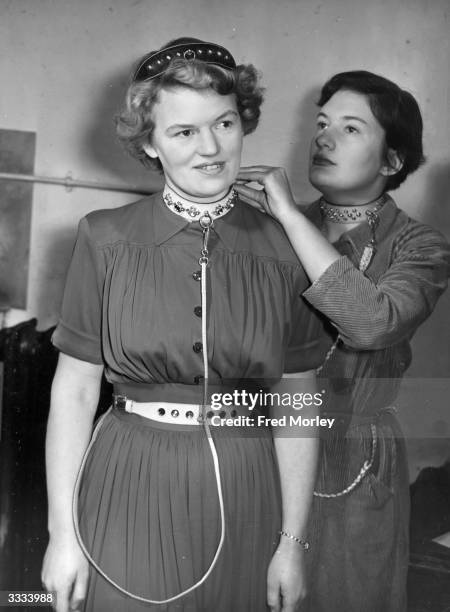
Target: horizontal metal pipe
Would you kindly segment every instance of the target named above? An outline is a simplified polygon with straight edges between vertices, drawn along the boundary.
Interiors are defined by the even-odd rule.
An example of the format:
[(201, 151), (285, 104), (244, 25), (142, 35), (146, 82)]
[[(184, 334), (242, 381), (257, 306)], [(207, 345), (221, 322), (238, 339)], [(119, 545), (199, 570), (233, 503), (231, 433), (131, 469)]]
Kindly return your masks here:
[(132, 193), (142, 195), (149, 195), (155, 192), (153, 191), (139, 187), (126, 186), (90, 181), (85, 181), (74, 179), (69, 176), (62, 178), (43, 176), (20, 174), (0, 172), (0, 180), (8, 180), (26, 182), (54, 184), (63, 186), (70, 190), (77, 187), (90, 189), (94, 189), (118, 192)]

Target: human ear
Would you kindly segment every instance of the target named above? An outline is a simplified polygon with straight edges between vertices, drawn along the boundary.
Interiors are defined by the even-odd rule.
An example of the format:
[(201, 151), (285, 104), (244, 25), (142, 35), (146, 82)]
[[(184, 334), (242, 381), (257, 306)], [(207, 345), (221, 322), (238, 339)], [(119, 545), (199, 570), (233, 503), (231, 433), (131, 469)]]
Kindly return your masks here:
[(391, 148), (388, 148), (385, 157), (385, 164), (381, 169), (381, 174), (384, 176), (390, 176), (395, 174), (399, 172), (403, 166), (404, 162), (399, 155), (397, 151)]
[(158, 158), (159, 156), (155, 148), (149, 143), (148, 143), (144, 145), (143, 144), (143, 149), (146, 154), (151, 158)]

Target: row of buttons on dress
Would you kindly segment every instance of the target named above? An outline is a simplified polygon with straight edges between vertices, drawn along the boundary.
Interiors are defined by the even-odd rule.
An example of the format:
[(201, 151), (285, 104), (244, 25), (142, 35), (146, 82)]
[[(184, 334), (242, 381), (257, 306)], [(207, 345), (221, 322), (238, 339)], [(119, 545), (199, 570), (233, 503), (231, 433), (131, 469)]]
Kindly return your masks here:
[[(196, 353), (201, 353), (204, 345), (200, 342), (195, 342), (192, 346), (192, 350)], [(192, 278), (197, 281), (201, 281), (202, 275), (201, 270), (197, 270), (192, 274)], [(202, 317), (202, 307), (197, 305), (194, 309), (194, 314), (198, 317)], [(194, 379), (195, 384), (198, 385), (200, 381), (201, 376), (196, 376)]]
[[(202, 342), (195, 342), (192, 347), (194, 352), (198, 354), (202, 351), (203, 347)], [(195, 281), (201, 281), (201, 270), (196, 270), (198, 271), (193, 272), (192, 276)], [(198, 317), (202, 317), (202, 307), (197, 305), (194, 309), (194, 314)], [(202, 376), (194, 376), (194, 383), (199, 385)]]

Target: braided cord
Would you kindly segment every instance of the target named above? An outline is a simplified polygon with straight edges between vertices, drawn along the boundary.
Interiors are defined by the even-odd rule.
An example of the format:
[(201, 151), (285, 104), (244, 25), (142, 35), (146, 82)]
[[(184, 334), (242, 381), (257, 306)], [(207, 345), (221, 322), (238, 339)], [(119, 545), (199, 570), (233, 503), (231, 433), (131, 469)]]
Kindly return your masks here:
[(371, 424), (372, 439), (370, 460), (365, 460), (357, 476), (349, 486), (339, 492), (333, 493), (326, 493), (315, 491), (313, 492), (314, 496), (324, 498), (335, 498), (343, 496), (349, 493), (357, 487), (373, 465), (377, 447), (377, 427), (375, 424)]

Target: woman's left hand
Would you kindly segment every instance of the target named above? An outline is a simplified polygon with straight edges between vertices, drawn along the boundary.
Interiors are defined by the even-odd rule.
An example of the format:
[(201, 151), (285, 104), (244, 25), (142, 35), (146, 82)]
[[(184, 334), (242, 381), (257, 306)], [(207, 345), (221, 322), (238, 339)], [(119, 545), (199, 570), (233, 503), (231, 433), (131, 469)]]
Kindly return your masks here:
[[(234, 188), (238, 193), (243, 201), (264, 212), (269, 214), (282, 223), (285, 215), (293, 210), (298, 210), (293, 197), (288, 179), (284, 168), (265, 166), (251, 166), (241, 168), (238, 174)], [(247, 185), (252, 182), (261, 184), (262, 189), (256, 189)]]
[(270, 608), (271, 612), (295, 612), (300, 610), (300, 605), (306, 595), (306, 588), (305, 551), (297, 544), (290, 541), (280, 543), (269, 565), (267, 581), (267, 601)]

